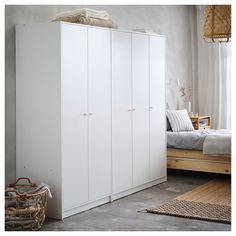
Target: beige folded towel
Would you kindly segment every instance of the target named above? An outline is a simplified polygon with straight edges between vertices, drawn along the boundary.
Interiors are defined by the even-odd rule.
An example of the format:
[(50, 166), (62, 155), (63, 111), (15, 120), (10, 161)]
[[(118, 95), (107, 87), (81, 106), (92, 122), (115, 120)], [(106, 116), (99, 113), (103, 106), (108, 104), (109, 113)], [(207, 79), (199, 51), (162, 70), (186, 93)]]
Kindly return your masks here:
[(80, 17), (79, 16), (78, 21), (74, 22), (77, 23), (89, 25), (102, 27), (113, 28), (118, 28), (118, 26), (116, 22), (111, 19), (107, 20), (98, 19), (94, 18), (90, 18)]
[(107, 20), (92, 18), (87, 18), (80, 16), (77, 16), (73, 17), (65, 17), (55, 21), (63, 21), (67, 22), (83, 24), (95, 26), (111, 28), (118, 28), (118, 26), (116, 22), (111, 19)]
[(81, 9), (75, 9), (77, 10), (63, 12), (56, 15), (53, 20), (54, 21), (62, 20), (66, 18), (67, 19), (82, 16), (80, 17), (85, 17), (86, 19), (91, 18), (101, 19), (105, 20), (109, 20), (109, 14), (105, 11), (99, 11), (92, 9), (87, 8), (83, 8)]

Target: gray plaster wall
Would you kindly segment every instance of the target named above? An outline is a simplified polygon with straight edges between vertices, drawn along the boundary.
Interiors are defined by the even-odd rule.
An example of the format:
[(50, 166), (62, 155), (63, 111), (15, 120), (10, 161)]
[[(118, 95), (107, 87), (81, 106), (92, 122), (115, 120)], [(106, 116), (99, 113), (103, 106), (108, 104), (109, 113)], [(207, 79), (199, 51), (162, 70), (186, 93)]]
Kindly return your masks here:
[[(6, 5), (5, 9), (5, 92), (6, 96), (5, 101), (5, 115), (6, 125), (5, 134), (6, 138), (5, 141), (6, 145), (5, 150), (5, 183), (7, 184), (15, 179), (15, 160), (16, 156), (15, 147), (15, 91), (16, 93), (15, 81), (15, 24), (20, 24), (32, 22), (43, 22), (50, 21), (54, 15), (62, 11), (73, 10), (78, 8), (85, 7), (101, 10), (106, 10), (110, 15), (118, 24), (120, 28), (129, 30), (136, 29), (150, 29), (160, 34), (166, 35), (167, 39), (166, 62), (166, 99), (171, 109), (184, 107), (183, 99), (180, 97), (179, 88), (177, 82), (179, 79), (180, 86), (189, 87), (195, 91), (196, 65), (195, 61), (196, 55), (196, 31), (195, 27), (196, 11), (194, 6), (176, 5), (147, 5), (100, 5), (96, 6), (52, 5)], [(193, 104), (197, 105), (196, 98)]]

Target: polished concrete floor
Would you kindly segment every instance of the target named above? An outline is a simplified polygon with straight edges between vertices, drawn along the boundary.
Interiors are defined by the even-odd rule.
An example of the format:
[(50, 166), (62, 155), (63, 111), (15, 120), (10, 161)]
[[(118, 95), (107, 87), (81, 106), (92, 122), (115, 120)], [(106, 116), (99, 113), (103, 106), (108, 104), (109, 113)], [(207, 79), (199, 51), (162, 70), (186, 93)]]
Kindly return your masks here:
[(153, 214), (144, 212), (144, 209), (160, 206), (163, 203), (206, 182), (211, 179), (220, 178), (230, 178), (221, 175), (198, 173), (182, 171), (168, 171), (168, 181), (150, 188), (144, 190), (107, 204), (95, 208), (67, 218), (62, 221), (48, 219), (47, 218), (41, 230), (48, 231), (231, 231), (231, 225), (227, 224), (196, 220), (177, 217)]

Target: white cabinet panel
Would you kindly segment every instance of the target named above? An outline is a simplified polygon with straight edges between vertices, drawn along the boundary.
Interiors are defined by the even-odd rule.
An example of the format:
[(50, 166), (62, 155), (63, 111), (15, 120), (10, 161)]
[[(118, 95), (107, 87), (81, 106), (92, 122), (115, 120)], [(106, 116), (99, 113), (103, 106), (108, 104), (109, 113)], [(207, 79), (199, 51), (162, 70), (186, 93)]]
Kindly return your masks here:
[(165, 129), (166, 125), (165, 106), (165, 38), (163, 37), (150, 36), (150, 109), (150, 168), (151, 180), (152, 180), (166, 176), (166, 146)]
[(105, 29), (88, 28), (88, 33), (88, 88), (89, 132), (89, 200), (96, 200), (111, 194), (111, 62), (110, 31)]
[(61, 135), (62, 139), (62, 174), (63, 208), (65, 210), (70, 209), (88, 201), (88, 143), (87, 145), (88, 137), (88, 120), (85, 114), (87, 111), (87, 27), (80, 27), (72, 25), (62, 25), (62, 30), (61, 35), (62, 39), (62, 49), (61, 53), (62, 57), (61, 63), (62, 69), (62, 131)]
[(134, 187), (148, 182), (149, 178), (149, 37), (146, 35), (132, 33), (132, 80), (133, 110), (133, 180)]
[(116, 31), (112, 31), (112, 151), (113, 173), (113, 193), (118, 193), (128, 189), (132, 187), (132, 131), (131, 120), (132, 116), (131, 105), (131, 90), (132, 92), (131, 83), (131, 33), (122, 32)]
[(62, 209), (61, 206), (61, 164), (60, 158), (61, 154), (61, 140), (60, 136), (61, 130), (61, 105), (60, 101), (61, 93), (60, 74), (61, 70), (60, 55), (60, 26), (49, 23), (34, 25), (17, 25), (16, 28), (16, 178), (26, 176), (37, 183), (44, 182), (50, 185), (53, 199), (49, 199), (47, 209), (47, 216), (60, 218)]

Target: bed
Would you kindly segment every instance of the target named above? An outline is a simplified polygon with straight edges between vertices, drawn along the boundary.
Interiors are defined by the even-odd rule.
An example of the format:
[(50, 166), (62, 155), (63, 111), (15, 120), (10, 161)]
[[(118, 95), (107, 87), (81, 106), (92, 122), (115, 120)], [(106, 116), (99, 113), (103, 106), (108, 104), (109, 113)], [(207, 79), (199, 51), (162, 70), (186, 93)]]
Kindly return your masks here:
[(206, 172), (225, 174), (231, 174), (231, 136), (230, 131), (226, 130), (195, 130), (193, 131), (176, 132), (170, 131), (167, 132), (167, 168), (172, 169), (186, 170)]

